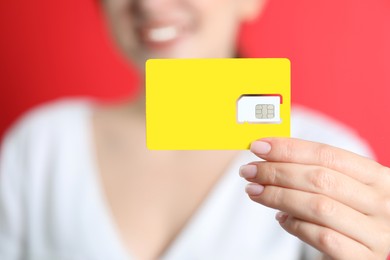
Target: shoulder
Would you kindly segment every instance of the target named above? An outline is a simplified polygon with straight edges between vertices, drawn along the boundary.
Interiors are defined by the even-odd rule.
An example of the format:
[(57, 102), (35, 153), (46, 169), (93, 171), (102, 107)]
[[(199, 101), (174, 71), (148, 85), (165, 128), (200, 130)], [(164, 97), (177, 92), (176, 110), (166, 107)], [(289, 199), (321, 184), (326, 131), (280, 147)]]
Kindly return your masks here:
[(72, 123), (81, 119), (91, 112), (93, 101), (86, 99), (63, 99), (61, 100), (54, 101), (40, 105), (24, 114), (6, 133), (6, 138), (12, 136), (28, 135), (32, 134), (43, 135), (49, 134), (53, 130), (58, 130), (72, 127)]
[[(11, 168), (18, 167), (20, 172), (29, 172), (33, 165), (47, 165), (45, 162), (53, 158), (54, 154), (59, 155), (67, 146), (79, 144), (78, 139), (85, 138), (81, 136), (85, 131), (80, 131), (85, 127), (92, 109), (93, 100), (84, 99), (68, 99), (51, 102), (41, 105), (31, 110), (22, 116), (7, 132), (1, 144), (0, 161), (3, 167), (6, 165)], [(7, 172), (12, 171), (8, 167)]]
[(374, 158), (374, 155), (369, 145), (356, 131), (342, 123), (332, 118), (321, 113), (302, 106), (294, 106), (292, 109), (292, 118), (291, 123), (292, 137), (328, 144), (334, 146), (354, 152), (358, 154), (372, 158)]
[[(32, 248), (28, 256), (49, 259), (57, 258), (43, 256), (40, 249), (50, 249), (52, 245), (51, 241), (57, 241), (61, 252), (77, 252), (85, 247), (86, 243), (68, 243), (75, 240), (75, 236), (86, 235), (84, 231), (94, 227), (102, 225), (101, 205), (99, 199), (99, 192), (94, 173), (93, 157), (90, 136), (90, 117), (95, 103), (90, 100), (73, 99), (56, 101), (38, 107), (25, 114), (8, 132), (2, 144), (0, 155), (0, 220), (0, 258), (14, 259), (26, 247)], [(87, 214), (72, 214), (72, 212), (87, 210)], [(86, 227), (75, 232), (67, 232), (81, 226)], [(27, 232), (29, 239), (25, 240)]]
[(3, 146), (11, 145), (10, 143), (21, 146), (26, 146), (30, 145), (35, 148), (42, 147), (50, 143), (53, 143), (54, 140), (64, 138), (71, 133), (76, 133), (76, 128), (79, 127), (81, 122), (85, 122), (91, 113), (94, 102), (88, 99), (62, 99), (43, 104), (27, 112), (19, 118), (15, 124), (8, 129), (3, 140)]

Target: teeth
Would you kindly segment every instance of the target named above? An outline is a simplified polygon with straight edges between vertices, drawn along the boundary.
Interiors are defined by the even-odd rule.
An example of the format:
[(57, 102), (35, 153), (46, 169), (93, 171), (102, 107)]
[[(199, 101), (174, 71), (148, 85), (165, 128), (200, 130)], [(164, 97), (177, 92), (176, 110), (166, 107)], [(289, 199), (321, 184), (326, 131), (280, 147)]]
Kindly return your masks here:
[(177, 37), (178, 33), (178, 29), (176, 27), (172, 26), (168, 26), (166, 27), (152, 29), (151, 28), (147, 34), (147, 38), (148, 37), (150, 41), (161, 42), (168, 41), (173, 39)]

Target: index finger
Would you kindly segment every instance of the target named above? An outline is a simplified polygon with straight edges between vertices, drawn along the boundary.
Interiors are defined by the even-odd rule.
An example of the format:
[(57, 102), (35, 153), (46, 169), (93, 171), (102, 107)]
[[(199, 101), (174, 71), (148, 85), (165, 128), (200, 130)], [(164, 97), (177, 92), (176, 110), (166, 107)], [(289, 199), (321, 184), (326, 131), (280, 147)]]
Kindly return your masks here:
[(253, 142), (251, 146), (251, 151), (264, 160), (276, 162), (286, 162), (311, 165), (317, 165), (329, 168), (347, 175), (365, 184), (372, 184), (376, 182), (379, 176), (383, 175), (385, 167), (370, 159), (345, 150), (324, 144), (292, 138), (267, 138)]

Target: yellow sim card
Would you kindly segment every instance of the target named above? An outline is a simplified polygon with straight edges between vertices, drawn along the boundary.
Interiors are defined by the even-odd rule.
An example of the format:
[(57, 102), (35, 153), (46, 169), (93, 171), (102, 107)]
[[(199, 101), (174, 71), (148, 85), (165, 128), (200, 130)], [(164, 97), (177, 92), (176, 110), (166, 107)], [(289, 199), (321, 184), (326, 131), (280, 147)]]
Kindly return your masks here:
[(286, 137), (290, 136), (290, 60), (282, 58), (258, 58), (252, 59), (239, 58), (235, 59), (152, 59), (147, 61), (146, 66), (146, 138), (148, 148), (154, 150), (223, 150), (248, 149), (251, 142), (259, 138), (281, 136)]

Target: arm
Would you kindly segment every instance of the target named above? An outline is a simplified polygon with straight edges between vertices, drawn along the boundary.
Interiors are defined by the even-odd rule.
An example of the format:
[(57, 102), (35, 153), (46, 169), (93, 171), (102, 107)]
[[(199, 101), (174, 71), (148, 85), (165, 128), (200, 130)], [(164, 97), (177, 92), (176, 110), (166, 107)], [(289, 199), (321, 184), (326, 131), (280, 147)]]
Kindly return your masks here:
[(23, 210), (23, 195), (24, 191), (23, 186), (22, 172), (23, 164), (21, 140), (18, 130), (11, 132), (4, 140), (0, 152), (0, 259), (14, 260), (22, 258), (23, 249), (22, 245), (25, 238), (23, 223), (24, 225), (23, 217), (25, 213)]

